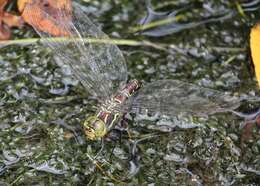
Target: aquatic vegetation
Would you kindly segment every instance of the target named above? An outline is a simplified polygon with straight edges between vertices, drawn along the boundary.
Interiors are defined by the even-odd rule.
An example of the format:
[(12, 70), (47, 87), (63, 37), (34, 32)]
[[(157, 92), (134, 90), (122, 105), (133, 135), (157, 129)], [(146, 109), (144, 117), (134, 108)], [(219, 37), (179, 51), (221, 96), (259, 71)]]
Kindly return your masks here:
[[(147, 1), (147, 15), (140, 22), (140, 26), (132, 29), (132, 32), (139, 32), (144, 35), (155, 37), (160, 37), (168, 35), (179, 32), (186, 29), (195, 29), (196, 27), (210, 23), (218, 22), (222, 22), (226, 20), (232, 18), (239, 13), (246, 18), (245, 12), (256, 11), (260, 8), (260, 1), (256, 0), (252, 2), (239, 4), (237, 1), (236, 6), (237, 9), (232, 10), (222, 7), (218, 10), (213, 10), (212, 7), (213, 5), (211, 3), (207, 3), (203, 4), (203, 9), (199, 10), (199, 2), (195, 2), (190, 4), (187, 4), (182, 8), (172, 11), (155, 11), (152, 7), (151, 0)], [(190, 18), (194, 18), (198, 11), (203, 20), (193, 20)], [(184, 20), (184, 23), (181, 21)], [(190, 12), (194, 12), (193, 14)]]
[[(176, 80), (162, 80), (151, 83), (142, 88), (141, 83), (137, 80), (130, 80), (126, 85), (127, 79), (127, 70), (125, 61), (121, 52), (115, 45), (106, 43), (96, 43), (88, 42), (88, 38), (96, 38), (101, 40), (108, 38), (101, 30), (92, 23), (81, 8), (75, 3), (73, 13), (67, 13), (65, 7), (56, 12), (57, 15), (53, 16), (43, 9), (35, 9), (36, 3), (29, 3), (25, 7), (23, 13), (32, 15), (30, 22), (39, 35), (43, 38), (42, 41), (55, 52), (55, 58), (61, 66), (66, 66), (72, 71), (72, 75), (78, 80), (91, 95), (96, 97), (100, 103), (99, 108), (94, 116), (87, 118), (84, 122), (84, 130), (88, 139), (95, 140), (105, 136), (120, 120), (123, 115), (128, 112), (139, 114), (156, 114), (172, 116), (182, 114), (205, 116), (219, 112), (232, 111), (237, 108), (242, 100), (232, 97), (228, 97), (224, 93)], [(43, 30), (38, 12), (44, 12), (43, 17), (47, 18), (63, 31), (61, 32), (50, 33), (49, 30)]]
[[(102, 146), (100, 142), (92, 142), (86, 139), (80, 122), (84, 121), (85, 117), (95, 114), (97, 102), (89, 97), (84, 89), (75, 78), (71, 78), (71, 72), (68, 68), (55, 65), (51, 51), (45, 50), (42, 46), (33, 44), (25, 46), (11, 45), (1, 48), (0, 69), (2, 75), (0, 79), (0, 116), (1, 120), (0, 145), (0, 169), (1, 173), (0, 184), (26, 185), (41, 184), (69, 184), (73, 185), (86, 184), (108, 185), (126, 183), (134, 185), (147, 184), (168, 184), (183, 185), (192, 184), (199, 185), (258, 184), (259, 166), (259, 130), (256, 126), (252, 128), (251, 138), (242, 144), (240, 139), (244, 120), (231, 114), (219, 113), (208, 118), (179, 116), (172, 118), (147, 115), (125, 116), (128, 120), (128, 127), (119, 126), (111, 131), (101, 153), (94, 159)], [(256, 86), (247, 67), (249, 61), (245, 50), (248, 36), (243, 30), (249, 31), (251, 26), (244, 24), (244, 18), (236, 16), (231, 20), (227, 20), (220, 24), (216, 23), (201, 27), (195, 30), (188, 30), (178, 33), (178, 37), (163, 37), (159, 42), (168, 43), (167, 51), (160, 51), (143, 46), (127, 47), (121, 47), (126, 57), (129, 76), (142, 80), (144, 84), (162, 79), (172, 79), (183, 80), (194, 84), (219, 90), (231, 92), (244, 98), (239, 110), (245, 112), (253, 111), (260, 105), (249, 99), (259, 96), (259, 90)], [(118, 4), (106, 1), (94, 1), (90, 3), (90, 10), (102, 10), (94, 11), (100, 22), (104, 23), (103, 29), (112, 36), (125, 38), (124, 32), (130, 25), (134, 25), (141, 12), (145, 7), (138, 1), (129, 1)], [(22, 38), (35, 36), (29, 28), (15, 32), (18, 37)], [(254, 22), (259, 15), (255, 11), (247, 14), (250, 23)], [(141, 36), (132, 36), (139, 41), (145, 38)], [(131, 134), (130, 140), (125, 128)], [(218, 46), (218, 50), (211, 49)], [(176, 50), (175, 46), (182, 50)]]

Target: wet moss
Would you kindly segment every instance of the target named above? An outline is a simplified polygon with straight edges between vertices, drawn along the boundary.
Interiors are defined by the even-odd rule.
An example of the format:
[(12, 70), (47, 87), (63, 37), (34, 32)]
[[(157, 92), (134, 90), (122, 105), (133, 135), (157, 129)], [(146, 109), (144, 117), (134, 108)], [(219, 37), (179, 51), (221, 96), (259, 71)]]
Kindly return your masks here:
[[(10, 46), (0, 49), (0, 119), (0, 184), (23, 185), (33, 185), (37, 184), (50, 185), (138, 185), (142, 184), (161, 185), (257, 185), (259, 181), (259, 170), (260, 132), (258, 128), (253, 128), (251, 137), (241, 143), (243, 119), (237, 117), (227, 113), (217, 114), (207, 119), (189, 117), (181, 121), (187, 124), (185, 128), (177, 118), (172, 119), (134, 116), (130, 118), (128, 129), (129, 134), (119, 126), (117, 130), (111, 132), (110, 139), (105, 139), (105, 146), (99, 155), (94, 161), (94, 156), (98, 153), (102, 145), (101, 141), (96, 142), (88, 141), (85, 137), (81, 125), (86, 117), (94, 113), (97, 102), (89, 97), (87, 92), (79, 83), (53, 62), (53, 54), (40, 45), (36, 44), (28, 46)], [(145, 14), (145, 4), (136, 1), (117, 1), (103, 0), (82, 3), (94, 10), (93, 19), (102, 23), (104, 31), (114, 37), (147, 40), (157, 43), (165, 43), (167, 51), (163, 51), (144, 47), (121, 47), (125, 54), (130, 78), (134, 77), (144, 82), (154, 81), (160, 79), (179, 79), (223, 91), (228, 91), (234, 94), (244, 94), (246, 100), (255, 95), (259, 95), (259, 91), (249, 70), (250, 62), (248, 47), (248, 34), (251, 26), (260, 18), (258, 12), (248, 12), (246, 18), (238, 14), (232, 19), (205, 25), (160, 38), (151, 38), (129, 33), (130, 27), (134, 26)], [(176, 9), (189, 3), (193, 3), (210, 7), (214, 10), (221, 9), (233, 12), (235, 5), (230, 1), (178, 1), (174, 4), (167, 5), (168, 0), (163, 3), (151, 2), (162, 11)], [(14, 30), (15, 38), (30, 37), (36, 36), (28, 26), (22, 30)], [(203, 17), (205, 10), (200, 5), (187, 15), (187, 20), (194, 15), (194, 19)], [(245, 101), (239, 109), (245, 112), (258, 108), (258, 103)]]

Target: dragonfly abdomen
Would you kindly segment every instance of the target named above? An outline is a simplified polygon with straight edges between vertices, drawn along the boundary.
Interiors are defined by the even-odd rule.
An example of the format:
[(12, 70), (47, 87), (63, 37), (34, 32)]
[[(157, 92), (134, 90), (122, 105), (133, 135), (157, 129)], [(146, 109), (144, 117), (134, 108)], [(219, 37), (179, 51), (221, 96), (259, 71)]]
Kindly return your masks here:
[(108, 130), (111, 129), (114, 124), (117, 120), (123, 113), (118, 110), (118, 107), (119, 109), (121, 105), (123, 105), (126, 100), (133, 95), (134, 92), (138, 90), (141, 86), (141, 83), (137, 80), (132, 80), (128, 83), (127, 83), (125, 87), (119, 91), (118, 92), (117, 94), (110, 99), (105, 102), (101, 107), (101, 110), (98, 112), (97, 117), (103, 121), (105, 123)]
[(131, 96), (132, 96), (134, 92), (138, 90), (141, 86), (141, 84), (138, 80), (134, 79), (135, 80), (132, 80), (127, 84), (126, 85), (123, 89), (116, 94), (113, 99), (117, 102), (117, 103), (122, 104)]

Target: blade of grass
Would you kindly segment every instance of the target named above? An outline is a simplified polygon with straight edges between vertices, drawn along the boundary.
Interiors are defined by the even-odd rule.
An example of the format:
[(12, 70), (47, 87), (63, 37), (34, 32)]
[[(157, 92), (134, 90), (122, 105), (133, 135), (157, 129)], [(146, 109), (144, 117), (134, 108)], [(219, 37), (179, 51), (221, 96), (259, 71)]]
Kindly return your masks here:
[[(168, 46), (166, 44), (158, 43), (153, 43), (149, 41), (146, 40), (142, 41), (123, 39), (105, 39), (89, 38), (85, 38), (83, 41), (87, 43), (113, 44), (117, 45), (136, 46), (143, 46), (150, 47), (161, 50), (167, 51), (168, 50), (164, 47)], [(20, 39), (14, 40), (0, 41), (0, 48), (2, 48), (11, 45), (18, 45), (23, 46), (35, 44), (39, 42), (43, 43), (48, 39), (38, 38), (30, 38), (26, 39)], [(58, 37), (54, 39), (52, 38), (55, 42), (61, 42), (68, 41), (66, 42), (75, 41), (75, 38)], [(79, 42), (81, 42), (82, 41), (79, 37)]]
[(154, 21), (150, 23), (138, 26), (131, 28), (130, 27), (129, 33), (135, 33), (141, 31), (142, 31), (153, 28), (164, 25), (174, 22), (177, 22), (183, 19), (183, 15), (177, 15), (179, 16), (170, 17), (162, 20)]

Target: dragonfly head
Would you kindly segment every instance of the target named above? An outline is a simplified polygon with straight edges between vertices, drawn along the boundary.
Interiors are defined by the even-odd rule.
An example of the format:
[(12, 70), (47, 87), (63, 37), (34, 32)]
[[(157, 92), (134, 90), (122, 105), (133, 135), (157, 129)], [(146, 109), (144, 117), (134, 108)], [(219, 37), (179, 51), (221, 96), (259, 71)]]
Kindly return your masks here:
[(98, 138), (103, 137), (107, 132), (106, 126), (104, 122), (96, 116), (89, 116), (84, 123), (84, 126), (85, 134), (88, 139), (95, 140)]

